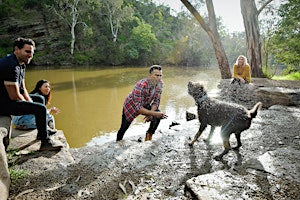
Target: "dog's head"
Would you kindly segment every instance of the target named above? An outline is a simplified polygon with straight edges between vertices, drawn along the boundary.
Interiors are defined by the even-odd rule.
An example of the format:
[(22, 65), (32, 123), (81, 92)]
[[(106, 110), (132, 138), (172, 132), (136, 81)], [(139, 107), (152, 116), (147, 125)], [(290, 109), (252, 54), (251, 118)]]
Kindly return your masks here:
[(206, 95), (207, 93), (204, 88), (203, 84), (199, 83), (200, 82), (195, 82), (189, 81), (188, 86), (188, 94), (192, 96), (195, 100), (197, 100), (202, 97)]

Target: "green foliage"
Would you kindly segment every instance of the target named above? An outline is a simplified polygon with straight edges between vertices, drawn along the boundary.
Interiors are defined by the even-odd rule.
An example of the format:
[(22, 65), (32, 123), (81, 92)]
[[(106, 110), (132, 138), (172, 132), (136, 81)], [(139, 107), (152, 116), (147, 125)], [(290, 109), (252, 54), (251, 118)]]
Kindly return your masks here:
[(89, 63), (90, 59), (90, 57), (86, 55), (80, 53), (76, 53), (75, 52), (74, 57), (76, 63), (81, 65), (87, 63)]
[(17, 169), (13, 169), (14, 164), (15, 166), (14, 160), (16, 160), (19, 156), (16, 155), (16, 153), (20, 150), (16, 149), (14, 150), (10, 150), (6, 152), (7, 158), (10, 164), (9, 165), (9, 171), (11, 180), (14, 184), (18, 179), (20, 179), (24, 178), (28, 176), (28, 172), (27, 172), (23, 170)]
[[(88, 64), (107, 65), (119, 65), (126, 64), (130, 65), (143, 64), (163, 64), (205, 66), (216, 65), (216, 60), (211, 43), (207, 35), (189, 14), (183, 12), (179, 13), (175, 16), (171, 14), (171, 9), (163, 5), (158, 6), (149, 0), (106, 0), (108, 4), (104, 1), (94, 0), (80, 0), (77, 6), (78, 22), (75, 29), (75, 46), (73, 55), (70, 54), (71, 28), (71, 10), (72, 0), (3, 0), (0, 6), (0, 14), (1, 18), (5, 18), (10, 17), (11, 20), (4, 25), (0, 27), (0, 54), (3, 56), (12, 51), (12, 40), (18, 33), (22, 36), (32, 36), (37, 43), (37, 49), (32, 63), (41, 63), (45, 65), (59, 65), (72, 64), (83, 65)], [(236, 37), (231, 39), (222, 26), (222, 23), (218, 23), (222, 30), (221, 36), (227, 41), (226, 48), (230, 50), (230, 57), (236, 58), (243, 46), (236, 43), (244, 44), (242, 34)], [(118, 33), (115, 42), (112, 31)], [(109, 14), (111, 14), (113, 25), (112, 27), (109, 19)], [(110, 9), (111, 13), (107, 10)]]
[[(12, 48), (11, 45), (9, 45), (11, 42), (11, 40), (5, 39), (1, 39), (0, 42), (0, 48), (1, 46), (0, 51), (0, 57), (2, 57), (6, 56), (6, 55), (11, 53), (12, 52)], [(0, 29), (0, 33), (2, 32)]]
[(0, 18), (3, 18), (8, 16), (9, 14), (10, 12), (11, 14), (12, 9), (10, 5), (6, 4), (0, 4)]
[(299, 24), (300, 12), (299, 13), (300, 5), (300, 0), (291, 0), (281, 6), (279, 10), (279, 15), (281, 16), (281, 20), (278, 24), (278, 28), (274, 35), (271, 39), (271, 51), (274, 55), (276, 61), (282, 63), (286, 65), (299, 66), (300, 64), (300, 28)]
[(151, 48), (153, 43), (156, 42), (156, 38), (154, 34), (152, 33), (151, 28), (152, 26), (148, 24), (142, 23), (141, 22), (138, 26), (132, 29), (132, 33), (130, 39), (131, 42), (139, 49), (143, 51), (150, 52)]
[(24, 170), (19, 170), (21, 169), (17, 170), (13, 169), (10, 168), (9, 171), (11, 179), (11, 180), (14, 184), (18, 179), (22, 179), (27, 177), (28, 176), (28, 172), (27, 172)]
[(293, 66), (289, 66), (284, 69), (282, 74), (284, 75), (288, 75), (294, 73), (296, 73), (300, 71), (300, 67), (299, 66), (297, 67)]
[(293, 73), (283, 76), (276, 76), (272, 77), (272, 79), (277, 80), (296, 80), (300, 81), (300, 73), (299, 71), (294, 73)]

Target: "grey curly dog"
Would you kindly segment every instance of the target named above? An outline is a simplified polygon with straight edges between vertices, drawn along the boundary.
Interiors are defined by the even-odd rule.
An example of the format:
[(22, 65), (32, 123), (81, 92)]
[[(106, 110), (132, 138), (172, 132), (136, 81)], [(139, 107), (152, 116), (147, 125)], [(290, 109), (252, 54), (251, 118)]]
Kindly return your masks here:
[(201, 125), (193, 140), (189, 145), (191, 146), (195, 143), (202, 133), (207, 126), (207, 125), (211, 125), (210, 132), (208, 138), (204, 141), (209, 141), (216, 127), (221, 127), (221, 136), (223, 141), (224, 151), (219, 155), (214, 158), (217, 160), (221, 160), (224, 155), (228, 153), (231, 148), (229, 140), (231, 134), (234, 133), (237, 141), (237, 146), (233, 149), (238, 149), (242, 146), (240, 136), (241, 132), (249, 128), (251, 124), (252, 119), (255, 118), (263, 103), (259, 102), (250, 110), (248, 110), (243, 106), (236, 104), (218, 100), (213, 98), (208, 97), (207, 93), (202, 84), (198, 82), (191, 82), (191, 80), (188, 84), (188, 94), (192, 96), (196, 102), (198, 114), (199, 121)]

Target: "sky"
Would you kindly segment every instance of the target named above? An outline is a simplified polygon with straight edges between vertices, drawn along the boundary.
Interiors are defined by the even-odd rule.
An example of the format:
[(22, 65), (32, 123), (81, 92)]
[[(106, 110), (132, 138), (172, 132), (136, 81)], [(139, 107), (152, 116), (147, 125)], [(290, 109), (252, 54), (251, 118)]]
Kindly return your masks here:
[[(240, 9), (240, 0), (213, 0), (216, 16), (216, 17), (220, 16), (223, 20), (223, 23), (229, 31), (229, 32), (233, 32), (240, 31), (238, 32), (244, 31), (244, 28), (242, 16)], [(158, 4), (168, 5), (170, 7), (175, 10), (179, 10), (180, 11), (182, 6), (183, 6), (182, 2), (179, 0), (154, 0), (152, 1)], [(185, 7), (183, 8), (187, 11)]]

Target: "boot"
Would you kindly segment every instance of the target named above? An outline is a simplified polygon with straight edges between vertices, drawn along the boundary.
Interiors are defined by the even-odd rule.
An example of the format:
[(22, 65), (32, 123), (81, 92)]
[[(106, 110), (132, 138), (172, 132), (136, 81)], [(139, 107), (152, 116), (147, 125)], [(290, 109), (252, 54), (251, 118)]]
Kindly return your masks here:
[(146, 132), (145, 142), (146, 141), (151, 141), (152, 140), (152, 136), (153, 134)]

